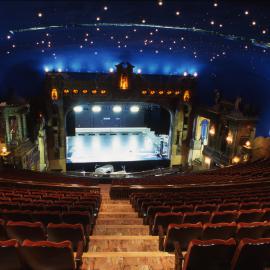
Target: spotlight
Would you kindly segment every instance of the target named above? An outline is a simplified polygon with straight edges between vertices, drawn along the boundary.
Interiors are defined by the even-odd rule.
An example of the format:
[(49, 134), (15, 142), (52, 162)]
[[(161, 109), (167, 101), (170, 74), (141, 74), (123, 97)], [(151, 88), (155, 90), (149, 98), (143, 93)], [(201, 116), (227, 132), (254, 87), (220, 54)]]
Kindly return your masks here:
[(92, 107), (92, 112), (97, 113), (101, 111), (101, 106), (95, 105)]
[(110, 68), (109, 71), (111, 73), (113, 73), (114, 69), (112, 68)]
[(45, 67), (44, 70), (45, 72), (49, 72), (49, 68), (47, 67)]
[(183, 74), (185, 77), (189, 74), (185, 71)]
[(62, 72), (62, 68), (58, 68), (58, 72)]
[(83, 107), (81, 106), (75, 106), (74, 108), (73, 106), (73, 110), (75, 113), (79, 113), (83, 111)]
[(134, 105), (130, 107), (130, 112), (135, 113), (139, 112), (140, 108), (138, 107), (140, 106)]
[(137, 71), (138, 74), (141, 74), (142, 70), (139, 68)]
[(114, 105), (116, 106), (113, 106), (113, 112), (116, 113), (120, 113), (122, 111), (122, 107), (118, 105)]
[(196, 73), (195, 71), (193, 74), (194, 77), (197, 77), (198, 75), (197, 71)]

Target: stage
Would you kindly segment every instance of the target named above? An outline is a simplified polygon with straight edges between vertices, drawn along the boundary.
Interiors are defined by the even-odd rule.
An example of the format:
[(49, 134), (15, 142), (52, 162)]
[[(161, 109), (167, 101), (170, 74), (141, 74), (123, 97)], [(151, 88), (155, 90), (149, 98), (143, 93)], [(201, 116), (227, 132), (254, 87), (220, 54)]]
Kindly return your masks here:
[(163, 136), (158, 136), (148, 128), (141, 127), (143, 128), (76, 128), (76, 136), (70, 136), (66, 138), (66, 147), (67, 151), (66, 155), (67, 170), (79, 170), (83, 169), (89, 171), (94, 171), (95, 167), (100, 165), (111, 164), (115, 166), (115, 170), (121, 170), (123, 166), (124, 166), (133, 170), (151, 169), (160, 166), (167, 166), (168, 162), (168, 138)]

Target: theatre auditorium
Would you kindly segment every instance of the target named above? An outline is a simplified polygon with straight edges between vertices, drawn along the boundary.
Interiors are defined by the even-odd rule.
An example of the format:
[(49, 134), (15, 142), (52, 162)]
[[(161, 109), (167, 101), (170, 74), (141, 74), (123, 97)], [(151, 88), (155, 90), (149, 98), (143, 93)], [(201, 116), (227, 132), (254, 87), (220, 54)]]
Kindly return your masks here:
[(270, 4), (266, 1), (177, 0), (97, 0), (17, 1), (0, 1), (1, 22), (0, 27), (0, 270), (270, 270), (270, 20)]

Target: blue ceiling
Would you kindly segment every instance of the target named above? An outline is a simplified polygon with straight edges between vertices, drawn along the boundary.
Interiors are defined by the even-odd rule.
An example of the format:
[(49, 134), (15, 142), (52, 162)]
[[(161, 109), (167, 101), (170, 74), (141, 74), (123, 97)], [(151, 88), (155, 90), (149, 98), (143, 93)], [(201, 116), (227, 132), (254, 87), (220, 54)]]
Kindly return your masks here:
[(107, 72), (121, 61), (130, 61), (135, 67), (135, 72), (154, 74), (167, 74), (198, 73), (198, 97), (206, 104), (211, 104), (214, 89), (219, 89), (226, 98), (233, 99), (238, 95), (242, 96), (245, 102), (251, 103), (260, 109), (260, 120), (257, 127), (257, 134), (267, 136), (270, 130), (270, 42), (269, 38), (270, 26), (270, 1), (198, 1), (139, 0), (135, 1), (0, 1), (0, 92), (3, 97), (12, 87), (20, 96), (29, 96), (37, 94), (41, 91), (45, 70), (72, 71)]

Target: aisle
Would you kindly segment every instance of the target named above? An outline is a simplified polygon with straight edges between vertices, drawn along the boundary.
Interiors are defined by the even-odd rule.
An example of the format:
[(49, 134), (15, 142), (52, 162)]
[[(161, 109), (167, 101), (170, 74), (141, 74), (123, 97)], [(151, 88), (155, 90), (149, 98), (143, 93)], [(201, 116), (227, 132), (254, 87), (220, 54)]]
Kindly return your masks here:
[(158, 236), (150, 236), (148, 226), (143, 225), (142, 219), (138, 218), (137, 214), (133, 209), (129, 201), (117, 200), (111, 200), (109, 196), (109, 191), (110, 185), (100, 185), (102, 198), (102, 203), (94, 230), (93, 234), (90, 238), (90, 242), (89, 251), (83, 255), (83, 270), (169, 270), (174, 270), (175, 258), (174, 254), (170, 254), (165, 252), (160, 252), (158, 248)]

